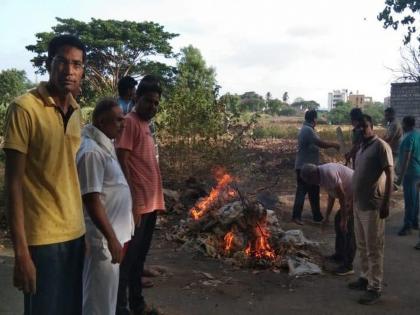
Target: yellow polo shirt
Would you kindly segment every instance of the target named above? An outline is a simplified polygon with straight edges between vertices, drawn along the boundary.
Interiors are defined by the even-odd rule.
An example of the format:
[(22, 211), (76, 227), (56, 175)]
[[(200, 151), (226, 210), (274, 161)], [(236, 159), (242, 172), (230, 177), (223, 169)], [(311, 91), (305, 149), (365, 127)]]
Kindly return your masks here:
[(71, 97), (70, 104), (73, 109), (72, 113), (65, 129), (64, 120), (58, 108), (46, 88), (46, 83), (42, 82), (38, 87), (19, 97), (9, 106), (6, 118), (4, 148), (16, 150), (26, 155), (26, 166), (23, 183), (24, 224), (28, 245), (43, 245), (63, 242), (75, 239), (82, 236), (85, 232), (81, 197), (75, 159), (80, 144), (81, 132), (81, 111), (75, 100)]

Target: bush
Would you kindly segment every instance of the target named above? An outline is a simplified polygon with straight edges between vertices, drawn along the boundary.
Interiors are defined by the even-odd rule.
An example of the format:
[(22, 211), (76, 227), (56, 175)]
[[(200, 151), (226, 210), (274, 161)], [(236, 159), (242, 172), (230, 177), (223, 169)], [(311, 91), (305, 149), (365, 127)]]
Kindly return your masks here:
[(92, 115), (94, 108), (95, 107), (83, 107), (82, 106), (81, 111), (82, 116), (83, 124), (91, 123)]
[(1, 104), (0, 102), (0, 136), (3, 136), (4, 132), (4, 125), (6, 117), (7, 107), (6, 103)]
[(297, 112), (296, 109), (295, 109), (291, 107), (288, 107), (281, 109), (278, 113), (279, 116), (292, 116), (296, 115)]
[(298, 130), (299, 129), (294, 126), (270, 125), (272, 126), (264, 126), (266, 127), (260, 126), (256, 127), (253, 132), (253, 137), (259, 139), (275, 138), (276, 139), (296, 139), (298, 135)]

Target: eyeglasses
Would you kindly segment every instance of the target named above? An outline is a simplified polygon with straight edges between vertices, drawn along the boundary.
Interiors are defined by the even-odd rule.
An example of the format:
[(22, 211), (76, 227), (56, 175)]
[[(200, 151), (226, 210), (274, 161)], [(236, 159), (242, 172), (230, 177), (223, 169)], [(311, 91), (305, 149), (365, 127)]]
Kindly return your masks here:
[(79, 61), (69, 61), (62, 57), (58, 56), (57, 56), (53, 58), (53, 62), (59, 67), (62, 68), (62, 67), (70, 65), (71, 67), (77, 71), (82, 71), (85, 67), (84, 63)]

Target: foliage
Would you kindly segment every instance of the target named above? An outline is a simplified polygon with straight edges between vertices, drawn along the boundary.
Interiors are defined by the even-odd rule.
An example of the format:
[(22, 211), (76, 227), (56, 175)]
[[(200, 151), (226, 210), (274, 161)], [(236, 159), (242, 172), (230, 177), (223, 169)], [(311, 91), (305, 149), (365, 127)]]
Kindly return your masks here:
[(177, 34), (166, 32), (163, 26), (153, 22), (142, 22), (92, 19), (87, 23), (73, 19), (57, 18), (58, 24), (52, 27), (52, 32), (43, 32), (35, 34), (37, 40), (36, 44), (25, 46), (29, 50), (37, 55), (31, 60), (38, 73), (43, 74), (47, 71), (45, 65), (47, 54), (48, 42), (55, 36), (59, 34), (70, 34), (78, 36), (87, 47), (87, 62), (85, 84), (83, 88), (84, 100), (88, 100), (100, 93), (108, 93), (116, 94), (116, 86), (119, 79), (124, 76), (129, 75), (136, 77), (146, 74), (154, 74), (163, 78), (169, 83), (174, 77), (174, 69), (162, 63), (151, 60), (151, 57), (160, 56), (171, 59), (174, 55), (169, 41), (178, 35)]
[(175, 79), (175, 83), (170, 97), (163, 102), (161, 107), (162, 109), (158, 121), (171, 136), (189, 138), (203, 137), (207, 138), (212, 137), (214, 138), (223, 133), (225, 109), (216, 99), (219, 87), (216, 82), (214, 69), (207, 66), (199, 50), (191, 45), (182, 49), (180, 58), (177, 64), (178, 72)]
[(226, 93), (220, 97), (219, 102), (226, 110), (234, 115), (239, 115), (240, 111), (240, 105), (241, 99), (239, 95), (235, 94)]
[(21, 70), (13, 69), (8, 69), (0, 72), (0, 104), (9, 104), (13, 99), (22, 94), (32, 86), (26, 75), (25, 71)]
[(289, 98), (288, 92), (286, 91), (283, 93), (282, 100), (285, 104), (286, 102), (287, 104), (287, 102)]
[[(4, 131), (4, 127), (6, 116), (8, 104), (8, 103), (3, 102), (5, 103), (0, 103), (0, 136), (2, 136)], [(2, 142), (1, 140), (0, 142)]]
[(296, 139), (298, 135), (298, 128), (295, 126), (290, 125), (284, 126), (280, 124), (276, 124), (278, 125), (263, 126), (259, 126), (254, 129), (253, 133), (253, 137), (257, 139), (267, 139), (271, 138), (276, 139)]
[(296, 115), (297, 112), (296, 109), (290, 106), (288, 106), (283, 108), (278, 112), (279, 117), (280, 116), (292, 116)]
[(382, 124), (384, 120), (384, 107), (383, 103), (378, 102), (374, 102), (376, 103), (366, 105), (362, 110), (363, 112), (364, 113), (372, 117), (373, 123), (376, 125)]
[(395, 74), (397, 81), (410, 82), (420, 82), (420, 49), (410, 45), (400, 49), (401, 60), (399, 68), (395, 69), (389, 68)]
[(248, 111), (259, 112), (263, 111), (265, 104), (264, 98), (260, 95), (253, 91), (248, 91), (250, 92), (246, 92), (240, 96), (241, 101), (240, 102), (240, 110), (243, 111)]
[[(384, 28), (392, 27), (395, 31), (401, 26), (406, 28), (404, 39), (404, 44), (408, 44), (411, 40), (412, 35), (416, 33), (416, 19), (415, 15), (420, 11), (420, 1), (416, 0), (385, 0), (385, 7), (382, 12), (380, 12), (378, 16), (378, 20), (383, 22)], [(420, 35), (418, 35), (416, 40), (420, 41)]]
[(82, 108), (81, 109), (82, 119), (84, 124), (91, 123), (92, 119), (92, 115), (94, 108), (95, 107), (84, 107)]
[(353, 106), (349, 103), (337, 102), (336, 107), (331, 110), (328, 114), (328, 120), (333, 124), (339, 125), (340, 124), (346, 124), (350, 123), (350, 119), (349, 114)]
[(277, 99), (271, 99), (266, 102), (266, 111), (268, 114), (275, 115), (280, 115), (280, 112), (286, 107), (288, 107), (288, 105)]
[(306, 101), (302, 99), (296, 99), (291, 105), (292, 107), (297, 108), (301, 110), (312, 109), (316, 109), (320, 107), (320, 104), (312, 100), (308, 101)]

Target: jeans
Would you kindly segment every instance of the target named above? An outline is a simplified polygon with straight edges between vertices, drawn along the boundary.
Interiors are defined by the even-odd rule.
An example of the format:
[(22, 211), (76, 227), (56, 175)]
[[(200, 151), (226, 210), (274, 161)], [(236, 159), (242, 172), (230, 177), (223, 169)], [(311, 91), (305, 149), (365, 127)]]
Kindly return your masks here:
[(341, 220), (341, 216), (342, 210), (340, 210), (336, 213), (335, 220), (335, 230), (336, 234), (335, 247), (335, 254), (342, 262), (344, 267), (351, 269), (353, 269), (353, 261), (355, 257), (356, 251), (356, 244), (354, 230), (354, 220), (353, 215), (349, 216), (347, 224), (347, 232), (344, 233), (341, 229), (340, 224)]
[(420, 182), (420, 176), (412, 176), (406, 175), (403, 180), (404, 200), (405, 207), (404, 226), (406, 228), (410, 228), (418, 226), (419, 205), (419, 194), (417, 190), (417, 183)]
[(141, 312), (145, 307), (144, 297), (142, 295), (142, 290), (141, 279), (143, 272), (145, 259), (150, 248), (157, 217), (156, 211), (142, 215), (140, 225), (135, 230), (134, 235), (129, 244), (126, 253), (120, 266), (120, 275), (117, 302), (117, 315), (122, 314), (128, 314), (127, 303), (127, 287), (128, 289), (128, 306), (132, 311)]
[(301, 219), (301, 218), (305, 197), (308, 192), (308, 195), (312, 211), (314, 221), (322, 221), (323, 217), (320, 211), (320, 187), (317, 185), (311, 185), (306, 183), (301, 179), (300, 174), (300, 170), (296, 170), (297, 180), (297, 187), (294, 204), (293, 211), (293, 219)]
[(61, 243), (35, 246), (29, 246), (29, 250), (36, 269), (36, 292), (34, 295), (28, 294), (24, 294), (24, 315), (80, 315), (82, 312), (82, 278), (84, 255), (85, 248), (84, 237)]

